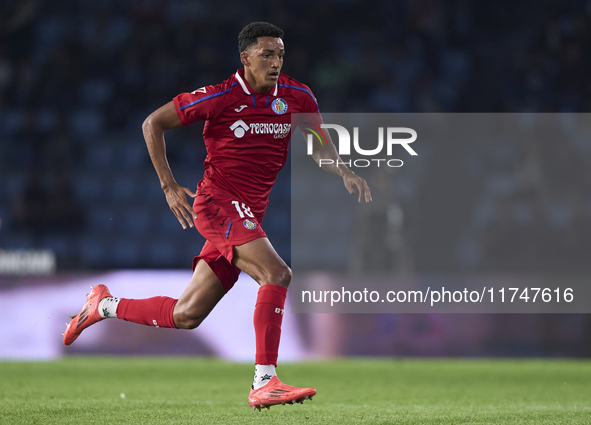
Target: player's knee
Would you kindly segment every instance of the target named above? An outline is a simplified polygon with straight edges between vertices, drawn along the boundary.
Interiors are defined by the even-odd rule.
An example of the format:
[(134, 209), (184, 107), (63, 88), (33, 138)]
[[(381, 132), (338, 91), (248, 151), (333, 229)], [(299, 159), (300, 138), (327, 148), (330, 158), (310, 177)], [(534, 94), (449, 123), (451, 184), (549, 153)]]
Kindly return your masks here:
[(262, 285), (267, 284), (273, 284), (288, 288), (291, 280), (292, 274), (291, 270), (288, 266), (284, 265), (281, 267), (279, 267), (272, 271), (268, 274), (268, 278), (263, 282), (261, 282)]
[(174, 323), (175, 321), (175, 326), (179, 329), (194, 329), (198, 327), (201, 323), (203, 321), (204, 317), (189, 311), (183, 310), (185, 311), (175, 311), (173, 315)]
[(286, 266), (283, 280), (281, 284), (282, 287), (283, 285), (286, 289), (288, 287), (291, 281), (292, 277), (292, 272), (290, 267)]

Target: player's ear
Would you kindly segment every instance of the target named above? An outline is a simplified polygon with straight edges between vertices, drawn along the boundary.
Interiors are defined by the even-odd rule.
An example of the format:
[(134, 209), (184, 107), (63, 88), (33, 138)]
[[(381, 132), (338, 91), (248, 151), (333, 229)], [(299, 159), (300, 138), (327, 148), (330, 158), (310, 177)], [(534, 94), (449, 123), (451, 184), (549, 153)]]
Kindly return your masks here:
[(250, 66), (249, 56), (247, 52), (245, 51), (244, 51), (240, 53), (240, 55), (241, 63), (245, 66)]

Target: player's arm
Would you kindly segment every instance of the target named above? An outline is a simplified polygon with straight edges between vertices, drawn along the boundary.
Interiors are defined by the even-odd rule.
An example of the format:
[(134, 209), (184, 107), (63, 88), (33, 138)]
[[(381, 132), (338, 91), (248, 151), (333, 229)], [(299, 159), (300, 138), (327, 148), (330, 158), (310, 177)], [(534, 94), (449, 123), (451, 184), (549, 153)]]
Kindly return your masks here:
[[(321, 168), (326, 171), (341, 177), (346, 188), (351, 195), (358, 195), (358, 203), (364, 201), (367, 203), (372, 201), (371, 192), (367, 183), (364, 179), (357, 175), (344, 165), (331, 138), (329, 133), (325, 130), (326, 142), (321, 145), (316, 143), (313, 146), (312, 157)], [(307, 132), (302, 129), (305, 138), (307, 141)], [(322, 160), (331, 160), (329, 161), (320, 161)]]
[(180, 127), (181, 123), (179, 118), (175, 109), (174, 103), (171, 101), (149, 115), (144, 122), (142, 126), (143, 133), (151, 160), (160, 180), (161, 187), (165, 194), (167, 202), (171, 210), (175, 215), (184, 229), (188, 226), (193, 228), (193, 223), (192, 218), (196, 218), (196, 214), (187, 200), (187, 195), (194, 198), (197, 195), (189, 189), (181, 186), (175, 181), (166, 156), (166, 147), (164, 133), (167, 130)]

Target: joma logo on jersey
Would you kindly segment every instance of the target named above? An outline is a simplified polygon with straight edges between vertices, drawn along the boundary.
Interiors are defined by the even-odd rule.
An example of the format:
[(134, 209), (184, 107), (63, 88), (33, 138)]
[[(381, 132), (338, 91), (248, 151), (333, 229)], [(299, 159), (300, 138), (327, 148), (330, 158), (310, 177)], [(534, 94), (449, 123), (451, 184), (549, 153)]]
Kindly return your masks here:
[(275, 138), (284, 138), (289, 136), (291, 129), (291, 123), (252, 123), (249, 125), (242, 120), (238, 120), (229, 127), (234, 133), (235, 137), (242, 138), (248, 130), (252, 134), (262, 135), (263, 134), (273, 134)]
[[(397, 127), (387, 127), (386, 132), (383, 127), (378, 127), (378, 140), (377, 147), (373, 149), (364, 149), (360, 147), (359, 138), (359, 127), (353, 127), (353, 148), (359, 154), (365, 156), (374, 156), (380, 154), (385, 146), (388, 157), (392, 155), (394, 145), (401, 145), (410, 155), (414, 156), (418, 155), (409, 144), (417, 140), (417, 132), (411, 128)], [(320, 128), (316, 127), (312, 128), (306, 128), (310, 133), (306, 134), (307, 146), (307, 154), (312, 156), (314, 136), (317, 138), (321, 145), (328, 143), (325, 132), (329, 129), (336, 130), (338, 137), (338, 151), (339, 155), (351, 155), (351, 138), (349, 132), (345, 127), (334, 124), (321, 124)], [(337, 165), (345, 165), (365, 168), (374, 163), (379, 167), (381, 162), (385, 162), (388, 167), (402, 167), (403, 161), (399, 159), (385, 158), (377, 158), (367, 159), (363, 158), (352, 161), (341, 161), (337, 160)], [(319, 159), (319, 166), (333, 164), (335, 160), (329, 159)], [(394, 137), (394, 135), (408, 135), (411, 137)], [(386, 140), (384, 143), (384, 133), (386, 133)]]

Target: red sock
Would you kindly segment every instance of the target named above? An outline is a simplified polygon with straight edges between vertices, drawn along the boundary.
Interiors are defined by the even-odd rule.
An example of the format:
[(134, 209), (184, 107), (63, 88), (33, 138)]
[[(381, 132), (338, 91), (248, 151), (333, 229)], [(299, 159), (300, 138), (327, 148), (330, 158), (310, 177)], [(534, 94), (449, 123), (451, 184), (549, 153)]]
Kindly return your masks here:
[(277, 365), (278, 352), (281, 332), (281, 327), (286, 297), (287, 293), (287, 289), (278, 285), (267, 284), (260, 287), (258, 293), (254, 316), (254, 322), (256, 341), (256, 358), (255, 363), (262, 365)]
[(116, 313), (118, 318), (128, 321), (157, 327), (176, 328), (173, 318), (173, 310), (178, 300), (172, 298), (160, 296), (146, 299), (121, 299), (117, 307)]

